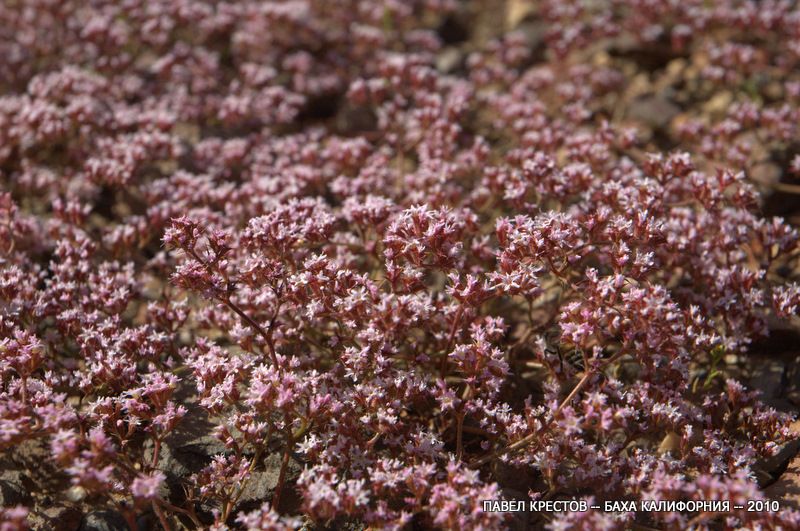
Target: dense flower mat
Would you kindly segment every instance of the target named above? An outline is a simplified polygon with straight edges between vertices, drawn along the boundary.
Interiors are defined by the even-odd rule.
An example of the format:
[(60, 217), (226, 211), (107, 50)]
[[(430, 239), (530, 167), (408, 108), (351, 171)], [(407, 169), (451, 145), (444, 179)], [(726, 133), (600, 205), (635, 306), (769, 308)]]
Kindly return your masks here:
[[(484, 499), (686, 501), (763, 499), (754, 468), (792, 439), (789, 416), (765, 406), (726, 370), (730, 356), (746, 359), (752, 345), (798, 312), (798, 234), (790, 223), (767, 213), (761, 191), (789, 190), (800, 169), (800, 7), (793, 1), (661, 0), (458, 2), (447, 0), (5, 0), (0, 5), (0, 440), (4, 470), (0, 530), (49, 527), (76, 529), (103, 515), (123, 526), (177, 529), (388, 528), (496, 529), (515, 524), (510, 513), (483, 511)], [(798, 528), (800, 515), (785, 507), (777, 512), (539, 512), (529, 525), (562, 529)]]

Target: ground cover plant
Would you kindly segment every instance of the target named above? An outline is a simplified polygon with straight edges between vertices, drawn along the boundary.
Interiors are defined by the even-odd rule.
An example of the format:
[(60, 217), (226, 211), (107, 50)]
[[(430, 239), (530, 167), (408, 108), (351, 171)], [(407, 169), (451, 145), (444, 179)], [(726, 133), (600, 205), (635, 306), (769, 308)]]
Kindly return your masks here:
[[(470, 1), (438, 0), (7, 0), (0, 4), (0, 458), (0, 529), (681, 529), (800, 529), (800, 515), (783, 496), (780, 511), (484, 513), (482, 500), (495, 500), (763, 500), (797, 450), (793, 422), (796, 352), (769, 337), (797, 338), (798, 280), (797, 184), (800, 172), (800, 6), (796, 1), (610, 0)], [(783, 355), (778, 402), (750, 374)]]

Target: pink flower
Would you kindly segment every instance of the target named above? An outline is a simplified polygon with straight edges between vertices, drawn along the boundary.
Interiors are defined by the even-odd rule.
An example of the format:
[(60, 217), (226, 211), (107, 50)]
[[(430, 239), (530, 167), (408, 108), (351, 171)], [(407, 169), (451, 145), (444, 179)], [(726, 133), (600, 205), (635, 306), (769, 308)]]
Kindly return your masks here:
[(153, 500), (160, 496), (160, 490), (166, 478), (162, 472), (157, 471), (149, 475), (139, 475), (132, 482), (130, 487), (131, 493), (136, 500), (140, 502)]

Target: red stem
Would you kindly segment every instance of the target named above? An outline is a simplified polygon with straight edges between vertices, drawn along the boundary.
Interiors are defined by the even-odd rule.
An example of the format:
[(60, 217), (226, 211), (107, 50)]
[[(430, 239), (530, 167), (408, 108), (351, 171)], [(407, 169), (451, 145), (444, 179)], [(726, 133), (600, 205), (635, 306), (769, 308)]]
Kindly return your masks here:
[(166, 517), (161, 508), (154, 500), (152, 504), (153, 509), (157, 516), (161, 524), (165, 531), (171, 531), (171, 527)]
[(287, 441), (285, 449), (283, 454), (279, 476), (272, 502), (272, 506), (274, 510), (279, 511), (281, 496), (286, 476), (290, 454), (290, 449), (293, 443), (292, 439), (290, 437)]
[[(226, 296), (219, 295), (214, 297), (227, 306), (264, 338), (267, 343), (270, 358), (273, 364), (280, 370), (281, 370), (273, 345), (271, 333), (266, 330)], [(213, 267), (202, 259), (192, 247), (185, 250), (197, 261), (202, 265), (212, 274), (216, 272)]]
[(440, 375), (443, 380), (447, 374), (449, 352), (452, 347), (457, 329), (463, 313), (463, 306), (459, 305), (458, 309), (455, 316), (442, 359), (440, 370)]

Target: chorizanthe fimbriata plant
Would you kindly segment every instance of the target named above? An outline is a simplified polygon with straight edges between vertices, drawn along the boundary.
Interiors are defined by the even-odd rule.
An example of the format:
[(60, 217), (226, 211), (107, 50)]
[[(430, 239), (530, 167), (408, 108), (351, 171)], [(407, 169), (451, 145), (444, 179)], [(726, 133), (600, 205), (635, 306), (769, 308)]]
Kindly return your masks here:
[[(785, 220), (761, 215), (762, 198), (750, 177), (767, 158), (786, 176), (800, 174), (800, 7), (791, 1), (544, 0), (527, 5), (529, 29), (446, 43), (446, 31), (480, 2), (369, 0), (9, 0), (0, 7), (0, 449), (9, 461), (23, 448), (44, 448), (50, 499), (66, 499), (84, 513), (112, 509), (134, 530), (144, 520), (164, 529), (407, 528), (498, 529), (511, 524), (508, 513), (483, 511), (483, 500), (522, 499), (729, 501), (735, 505), (764, 498), (754, 468), (792, 438), (788, 416), (762, 404), (757, 394), (726, 374), (725, 358), (741, 357), (779, 321), (798, 312), (798, 233)], [(534, 525), (551, 529), (795, 529), (800, 525), (797, 511), (755, 512), (733, 508), (729, 513), (571, 511), (539, 514)], [(682, 71), (683, 113), (671, 122), (671, 145), (662, 125), (644, 126), (628, 119), (626, 93), (654, 70)], [(194, 469), (167, 466), (177, 436), (199, 423), (218, 441)], [(37, 493), (0, 510), (0, 530), (25, 529), (43, 509)], [(635, 55), (656, 49), (660, 63), (642, 67)], [(270, 488), (253, 497), (256, 478), (271, 473)]]

